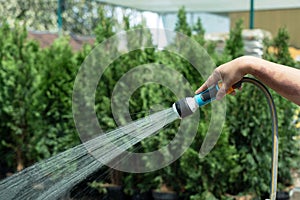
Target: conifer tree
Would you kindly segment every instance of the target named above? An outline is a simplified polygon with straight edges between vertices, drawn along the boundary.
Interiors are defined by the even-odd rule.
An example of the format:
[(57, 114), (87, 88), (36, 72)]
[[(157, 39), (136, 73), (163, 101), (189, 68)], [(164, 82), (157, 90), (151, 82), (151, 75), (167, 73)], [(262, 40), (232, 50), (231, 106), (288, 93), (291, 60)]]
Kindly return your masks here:
[(191, 36), (192, 32), (190, 27), (187, 21), (185, 8), (183, 6), (178, 12), (177, 17), (178, 21), (176, 23), (175, 27), (175, 31), (179, 32), (188, 36)]

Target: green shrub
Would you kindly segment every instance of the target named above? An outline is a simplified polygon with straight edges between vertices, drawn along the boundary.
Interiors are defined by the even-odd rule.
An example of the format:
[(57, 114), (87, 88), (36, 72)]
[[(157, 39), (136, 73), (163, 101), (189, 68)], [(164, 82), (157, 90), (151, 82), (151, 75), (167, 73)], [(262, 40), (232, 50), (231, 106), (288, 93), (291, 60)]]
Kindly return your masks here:
[[(71, 147), (79, 143), (71, 112), (71, 98), (74, 80), (78, 69), (81, 63), (91, 50), (91, 46), (86, 46), (81, 52), (73, 53), (66, 38), (61, 38), (48, 48), (42, 50), (37, 43), (26, 40), (26, 29), (16, 26), (12, 29), (4, 22), (0, 28), (0, 103), (2, 107), (0, 111), (1, 144), (0, 151), (4, 157), (7, 166), (14, 172), (17, 167), (14, 160), (18, 160), (19, 169)], [(269, 192), (271, 157), (271, 127), (270, 116), (266, 102), (261, 92), (254, 87), (246, 84), (236, 96), (227, 98), (227, 121), (217, 144), (211, 153), (203, 159), (198, 158), (198, 153), (208, 128), (211, 115), (210, 104), (200, 109), (201, 118), (196, 138), (179, 160), (164, 168), (154, 172), (142, 174), (124, 174), (124, 177), (117, 177), (127, 186), (126, 191), (132, 195), (134, 189), (142, 191), (158, 188), (162, 183), (177, 191), (183, 199), (228, 199), (227, 194), (254, 193), (260, 195)], [(116, 128), (111, 109), (111, 98), (113, 90), (118, 80), (128, 71), (136, 66), (151, 63), (162, 64), (178, 71), (190, 82), (193, 89), (198, 88), (203, 81), (191, 63), (177, 55), (164, 51), (158, 51), (154, 48), (138, 49), (121, 56), (111, 64), (109, 68), (104, 73), (98, 85), (95, 99), (96, 103), (95, 107), (100, 125), (106, 131)], [(283, 186), (291, 184), (289, 169), (296, 166), (296, 142), (291, 139), (296, 133), (290, 125), (292, 120), (294, 105), (272, 92), (277, 109), (279, 122), (280, 145), (279, 152), (279, 185)], [(185, 11), (183, 7), (179, 12), (175, 30), (191, 37), (205, 47), (219, 65), (243, 54), (243, 44), (241, 35), (242, 21), (238, 22), (235, 28), (231, 30), (229, 39), (226, 43), (224, 54), (218, 57), (213, 51), (215, 46), (204, 40), (204, 32), (200, 19), (192, 29), (186, 21)], [(149, 110), (158, 105), (165, 108), (170, 106), (177, 100), (170, 90), (158, 84), (147, 84), (135, 91), (129, 101), (129, 108), (133, 119), (142, 118), (149, 114)], [(130, 150), (137, 152), (149, 152), (167, 144), (176, 135), (180, 121), (176, 121), (152, 137), (146, 139)], [(287, 49), (288, 33), (280, 28), (277, 38), (267, 44), (277, 47), (277, 52), (266, 51), (265, 58), (272, 61), (292, 66), (296, 66), (288, 54)], [(114, 34), (111, 18), (105, 16), (105, 11), (100, 9), (99, 13), (102, 17), (95, 31), (97, 42), (101, 42)], [(202, 52), (194, 52), (193, 48), (180, 43), (179, 47), (194, 62), (203, 57)], [(128, 34), (128, 45), (139, 47), (139, 42), (136, 37)], [(131, 28), (127, 17), (123, 17), (126, 30)], [(142, 33), (148, 35), (147, 44), (152, 44), (149, 32)], [(203, 60), (201, 64), (205, 65), (207, 61)], [(170, 44), (169, 49), (176, 48)], [(209, 71), (209, 67), (202, 69)], [(146, 76), (138, 78), (150, 78)]]
[(36, 160), (29, 153), (35, 148), (32, 143), (33, 131), (36, 127), (35, 121), (38, 117), (34, 107), (38, 101), (35, 97), (39, 82), (37, 59), (39, 61), (39, 48), (36, 42), (27, 41), (27, 32), (25, 28), (21, 27), (16, 24), (13, 30), (9, 26), (4, 20), (0, 28), (0, 82), (1, 86), (0, 90), (0, 103), (1, 107), (0, 112), (1, 142), (1, 146), (0, 148), (9, 168), (15, 170), (20, 170)]
[(39, 160), (47, 158), (59, 152), (67, 149), (79, 143), (74, 124), (71, 107), (73, 83), (78, 67), (73, 53), (66, 39), (62, 38), (56, 41), (51, 47), (44, 49), (40, 49), (37, 43), (27, 39), (27, 32), (25, 28), (17, 25), (10, 27), (7, 23), (3, 22), (0, 28), (0, 52), (1, 59), (0, 66), (1, 86), (0, 99), (2, 108), (0, 112), (1, 142), (0, 150), (5, 157), (6, 164), (11, 172), (18, 170), (31, 165)]

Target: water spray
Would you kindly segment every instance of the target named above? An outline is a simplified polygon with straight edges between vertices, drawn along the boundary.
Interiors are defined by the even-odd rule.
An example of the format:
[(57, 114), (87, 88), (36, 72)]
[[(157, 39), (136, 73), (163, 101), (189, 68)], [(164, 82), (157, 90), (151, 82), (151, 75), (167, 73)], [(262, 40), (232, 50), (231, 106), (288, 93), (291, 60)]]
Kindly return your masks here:
[[(128, 149), (142, 140), (154, 134), (168, 124), (179, 118), (184, 118), (194, 113), (199, 108), (215, 100), (216, 95), (221, 86), (219, 84), (209, 88), (205, 91), (192, 97), (188, 97), (180, 100), (173, 105), (173, 108), (169, 108), (150, 115), (151, 121), (147, 118), (142, 118), (126, 125), (96, 137), (70, 149), (31, 166), (5, 179), (0, 181), (0, 199), (11, 200), (18, 200), (29, 199), (46, 200), (59, 199), (75, 185), (79, 183), (101, 167), (106, 163), (110, 163), (117, 157), (121, 155)], [(272, 166), (270, 199), (275, 200), (276, 196), (277, 176), (278, 138), (277, 121), (276, 112), (273, 100), (266, 87), (257, 80), (249, 78), (243, 78), (240, 82), (234, 85), (228, 93), (232, 92), (234, 88), (240, 87), (243, 82), (248, 82), (254, 84), (262, 90), (267, 98), (272, 116), (273, 147), (272, 158)], [(206, 144), (210, 148), (204, 148), (207, 153), (214, 147), (209, 144), (211, 138), (204, 140), (202, 146)], [(216, 141), (218, 137), (211, 137)], [(207, 134), (206, 138), (211, 136), (211, 134)]]
[[(264, 94), (267, 100), (272, 118), (272, 142), (273, 146), (272, 151), (272, 167), (271, 172), (270, 195), (270, 200), (274, 200), (276, 199), (278, 166), (278, 123), (275, 105), (272, 96), (268, 90), (261, 82), (257, 80), (252, 78), (244, 77), (242, 80), (232, 86), (227, 92), (228, 95), (233, 92), (235, 88), (240, 88), (243, 82), (250, 83), (258, 87)], [(206, 90), (198, 94), (193, 97), (187, 97), (180, 100), (174, 103), (172, 107), (175, 113), (177, 113), (178, 117), (181, 119), (193, 114), (198, 108), (203, 106), (215, 100), (218, 92), (221, 86), (221, 82), (215, 85), (210, 87)], [(201, 146), (205, 146), (206, 139)], [(214, 137), (217, 138), (219, 137)], [(210, 146), (212, 145), (207, 145)]]

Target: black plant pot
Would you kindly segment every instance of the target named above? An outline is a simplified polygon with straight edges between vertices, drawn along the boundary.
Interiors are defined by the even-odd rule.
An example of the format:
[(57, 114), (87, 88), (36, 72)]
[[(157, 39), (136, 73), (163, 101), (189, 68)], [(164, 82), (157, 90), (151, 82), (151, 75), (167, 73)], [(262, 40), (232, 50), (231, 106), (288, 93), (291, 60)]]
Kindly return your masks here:
[(289, 200), (290, 198), (289, 197), (289, 193), (288, 192), (284, 192), (280, 191), (276, 193), (276, 200)]
[(125, 200), (127, 199), (126, 196), (123, 191), (123, 187), (122, 186), (118, 186), (110, 185), (105, 187), (107, 190), (107, 199), (110, 200)]
[(148, 192), (138, 193), (134, 194), (131, 198), (131, 200), (153, 200), (151, 191), (146, 191)]
[(154, 199), (155, 200), (176, 200), (178, 199), (178, 195), (176, 193), (172, 192), (166, 192), (152, 191), (152, 195)]
[(77, 200), (103, 200), (104, 196), (104, 195), (99, 193), (97, 189), (92, 188), (88, 186), (86, 181), (83, 181), (72, 188), (70, 192), (70, 198), (66, 198), (68, 199)]

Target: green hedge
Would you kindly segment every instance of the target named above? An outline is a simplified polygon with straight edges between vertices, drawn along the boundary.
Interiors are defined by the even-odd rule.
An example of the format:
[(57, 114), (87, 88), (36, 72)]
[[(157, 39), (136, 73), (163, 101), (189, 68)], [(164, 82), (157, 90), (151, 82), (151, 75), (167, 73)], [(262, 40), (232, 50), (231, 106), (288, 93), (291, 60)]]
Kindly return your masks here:
[[(14, 172), (80, 143), (73, 121), (71, 107), (73, 83), (79, 67), (92, 48), (87, 46), (79, 52), (73, 52), (68, 43), (68, 38), (61, 38), (55, 41), (50, 47), (43, 49), (35, 42), (27, 39), (27, 31), (22, 27), (16, 25), (12, 27), (3, 22), (0, 28), (0, 106), (0, 123), (1, 139), (0, 152), (3, 157), (1, 164), (2, 168), (7, 168), (6, 172)], [(251, 86), (246, 85), (236, 96), (227, 98), (227, 120), (221, 136), (213, 151), (203, 159), (198, 158), (198, 152), (208, 127), (211, 114), (210, 105), (200, 110), (201, 117), (198, 132), (194, 141), (182, 157), (167, 167), (154, 172), (142, 174), (130, 174), (124, 173), (120, 178), (129, 194), (136, 190), (144, 191), (158, 188), (162, 183), (175, 190), (185, 199), (229, 199), (228, 195), (251, 194), (262, 195), (269, 192), (271, 157), (271, 122), (267, 106), (260, 91)], [(105, 131), (116, 127), (110, 108), (110, 100), (114, 86), (120, 77), (127, 71), (139, 65), (150, 63), (164, 64), (182, 73), (195, 90), (203, 82), (190, 63), (178, 56), (149, 49), (140, 49), (122, 56), (111, 64), (110, 68), (105, 72), (98, 86), (95, 105), (101, 126)], [(280, 140), (279, 179), (280, 188), (291, 184), (290, 169), (296, 166), (296, 159), (298, 155), (295, 141), (290, 138), (297, 133), (291, 124), (295, 106), (272, 91), (278, 112)], [(185, 12), (182, 8), (178, 14), (178, 21), (175, 29), (190, 36), (196, 41), (203, 45), (211, 55), (217, 65), (221, 64), (241, 55), (243, 51), (241, 36), (242, 22), (238, 23), (236, 27), (232, 30), (223, 55), (219, 55), (214, 52), (215, 44), (204, 40), (204, 31), (199, 19), (195, 27), (191, 27), (186, 23)], [(130, 112), (135, 113), (134, 118), (144, 117), (151, 108), (158, 104), (168, 107), (176, 100), (175, 96), (166, 88), (156, 84), (150, 84), (140, 88), (135, 92), (130, 100)], [(276, 55), (266, 51), (265, 58), (273, 61), (292, 66), (297, 66), (290, 58), (286, 48), (288, 40), (288, 34), (284, 29), (280, 29), (277, 37), (272, 41), (268, 41), (268, 45), (275, 45), (279, 50)], [(139, 152), (147, 152), (167, 143), (177, 133), (178, 121), (160, 132), (157, 136), (147, 139), (140, 144)], [(114, 34), (115, 29), (111, 26), (109, 17), (105, 17), (105, 11), (99, 11), (102, 17), (95, 31), (97, 42), (101, 42)], [(124, 23), (127, 30), (131, 28), (127, 16)], [(130, 42), (137, 42), (132, 37)], [(192, 51), (187, 46), (187, 51)]]

